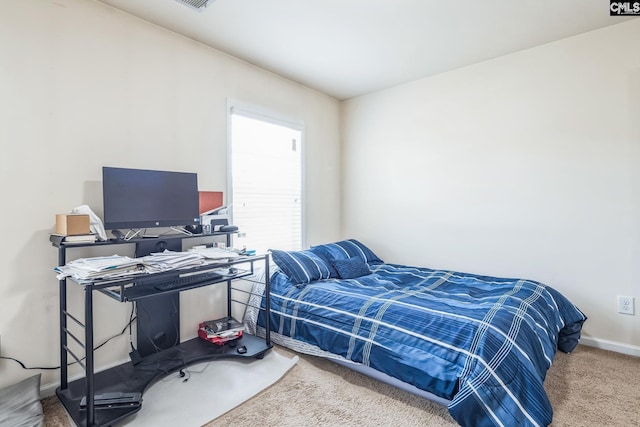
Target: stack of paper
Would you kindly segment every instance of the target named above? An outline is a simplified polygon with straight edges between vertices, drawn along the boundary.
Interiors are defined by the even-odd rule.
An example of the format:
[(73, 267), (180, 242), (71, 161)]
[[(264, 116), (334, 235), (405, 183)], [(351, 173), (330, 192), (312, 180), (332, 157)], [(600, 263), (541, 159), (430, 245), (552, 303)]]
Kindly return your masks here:
[(198, 253), (192, 252), (174, 252), (166, 250), (163, 252), (157, 253), (153, 253), (140, 259), (149, 273), (153, 273), (198, 266), (204, 264), (204, 257)]
[(95, 234), (64, 235), (52, 233), (50, 236), (50, 240), (59, 246), (63, 241), (65, 245), (76, 244), (93, 243), (97, 241), (97, 235)]
[(102, 279), (111, 279), (136, 274), (145, 273), (144, 268), (139, 260), (124, 256), (114, 255), (112, 256), (87, 258), (83, 258), (72, 261), (63, 266), (59, 266), (54, 269), (57, 273), (57, 278), (60, 280), (66, 277), (71, 277), (76, 280), (83, 281)]
[(189, 249), (189, 253), (190, 252), (199, 254), (204, 257), (211, 260), (216, 260), (220, 261), (239, 257), (239, 254), (233, 251), (228, 250), (220, 248), (210, 247), (212, 248), (197, 248)]
[[(63, 266), (55, 267), (58, 280), (69, 277), (77, 281), (88, 281), (102, 279), (117, 279), (126, 276), (162, 272), (201, 266), (207, 263), (211, 263), (210, 258), (199, 252), (192, 251), (186, 252), (179, 252), (166, 251), (158, 253), (154, 253), (141, 258), (132, 258), (116, 255), (104, 257), (84, 258), (72, 261)], [(225, 259), (230, 258), (230, 254), (237, 256), (234, 252), (225, 251)], [(215, 258), (219, 261), (223, 258)]]

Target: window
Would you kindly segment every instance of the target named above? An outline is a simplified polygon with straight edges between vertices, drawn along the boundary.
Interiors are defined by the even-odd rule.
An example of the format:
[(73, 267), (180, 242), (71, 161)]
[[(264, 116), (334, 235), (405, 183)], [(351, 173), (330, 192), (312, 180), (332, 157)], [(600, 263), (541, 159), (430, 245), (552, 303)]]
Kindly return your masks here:
[(290, 122), (247, 108), (231, 105), (229, 109), (230, 125), (229, 148), (230, 162), (228, 201), (231, 205), (233, 223), (239, 227), (239, 232), (234, 246), (265, 252), (269, 249), (300, 250), (303, 243), (302, 204), (302, 144), (303, 130), (301, 125)]

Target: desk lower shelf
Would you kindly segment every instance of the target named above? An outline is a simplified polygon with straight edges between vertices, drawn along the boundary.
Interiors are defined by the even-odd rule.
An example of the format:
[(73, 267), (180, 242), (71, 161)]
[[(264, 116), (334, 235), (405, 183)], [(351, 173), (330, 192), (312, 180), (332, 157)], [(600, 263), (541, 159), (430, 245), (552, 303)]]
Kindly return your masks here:
[[(221, 346), (196, 338), (184, 342), (176, 346), (148, 356), (143, 358), (141, 362), (135, 365), (129, 362), (94, 374), (95, 394), (115, 392), (136, 393), (143, 393), (156, 381), (170, 373), (190, 365), (203, 361), (213, 360), (219, 358), (254, 358), (261, 359), (272, 346), (263, 339), (245, 333), (242, 338), (232, 343)], [(82, 378), (68, 384), (66, 389), (57, 388), (56, 393), (69, 414), (78, 426), (87, 426), (86, 410), (79, 405), (86, 392), (86, 378)], [(101, 408), (95, 407), (95, 425), (100, 426), (110, 425), (139, 411), (141, 407), (137, 405), (131, 407)], [(240, 346), (245, 346), (247, 350), (245, 354), (239, 354), (236, 349)], [(214, 365), (209, 369), (215, 369)]]

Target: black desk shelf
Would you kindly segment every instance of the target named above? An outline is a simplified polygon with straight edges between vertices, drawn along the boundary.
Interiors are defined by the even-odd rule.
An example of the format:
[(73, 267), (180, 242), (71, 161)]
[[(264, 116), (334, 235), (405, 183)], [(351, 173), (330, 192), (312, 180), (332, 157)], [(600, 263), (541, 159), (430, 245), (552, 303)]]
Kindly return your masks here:
[[(71, 282), (82, 287), (84, 292), (84, 322), (67, 311), (67, 279), (59, 280), (60, 298), (60, 338), (61, 384), (56, 393), (75, 423), (80, 426), (109, 426), (141, 410), (141, 405), (135, 404), (112, 407), (104, 407), (95, 405), (95, 395), (114, 392), (143, 394), (152, 384), (164, 376), (196, 363), (223, 358), (252, 358), (261, 359), (271, 346), (269, 326), (264, 339), (244, 333), (240, 339), (220, 346), (197, 337), (162, 350), (142, 355), (142, 359), (136, 364), (129, 362), (95, 373), (93, 333), (93, 292), (98, 291), (120, 302), (136, 301), (138, 305), (165, 298), (179, 298), (180, 292), (211, 285), (227, 284), (227, 315), (231, 315), (232, 282), (254, 275), (254, 263), (264, 263), (265, 292), (269, 292), (269, 255), (233, 258), (226, 262), (159, 273), (133, 276), (112, 281)], [(153, 286), (181, 274), (231, 267), (237, 268), (237, 272), (212, 280), (204, 280), (182, 288), (160, 291)], [(67, 245), (52, 240), (53, 245), (58, 248), (58, 265), (65, 265), (67, 250), (81, 247), (128, 244), (142, 241), (147, 248), (153, 239), (137, 239)], [(85, 371), (85, 377), (70, 382), (68, 378), (68, 356), (78, 361)], [(69, 319), (84, 328), (84, 343), (67, 329)], [(69, 337), (85, 349), (84, 361), (73, 353), (69, 347)], [(157, 240), (209, 237), (226, 234), (229, 241), (229, 233), (217, 233), (208, 235), (186, 236), (163, 236)], [(239, 346), (247, 347), (246, 353), (241, 354), (236, 351)], [(265, 311), (268, 319), (270, 308), (268, 302)], [(80, 407), (84, 397), (87, 407)], [(179, 342), (179, 328), (175, 343)]]
[[(99, 291), (108, 296), (121, 302), (131, 302), (146, 298), (164, 294), (176, 293), (211, 285), (213, 284), (241, 279), (253, 275), (254, 271), (253, 267), (253, 263), (263, 258), (260, 257), (241, 257), (235, 260), (208, 266), (189, 269), (182, 269), (148, 275), (133, 276), (125, 280), (121, 280), (102, 282), (93, 282), (93, 289)], [(251, 263), (250, 269), (245, 271), (240, 271), (234, 274), (228, 274), (218, 279), (207, 279), (175, 289), (165, 290), (158, 290), (154, 286), (162, 283), (164, 279), (168, 280), (175, 277), (178, 274), (200, 272), (204, 272), (217, 269), (221, 267), (227, 268), (237, 265)]]

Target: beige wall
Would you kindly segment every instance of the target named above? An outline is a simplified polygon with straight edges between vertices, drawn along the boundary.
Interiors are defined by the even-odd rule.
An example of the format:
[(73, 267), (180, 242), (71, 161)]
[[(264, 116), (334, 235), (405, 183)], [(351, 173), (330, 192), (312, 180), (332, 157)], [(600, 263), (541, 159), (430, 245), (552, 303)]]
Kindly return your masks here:
[[(640, 129), (637, 122), (640, 115), (640, 19), (606, 28), (343, 102), (342, 120), (343, 144), (343, 235), (363, 239), (386, 261), (502, 276), (517, 276), (542, 281), (564, 293), (589, 316), (584, 332), (586, 342), (640, 355)], [(617, 294), (636, 297), (636, 316), (617, 314)]]
[[(0, 184), (4, 201), (0, 216), (4, 241), (0, 251), (0, 355), (15, 357), (30, 366), (54, 366), (58, 364), (58, 286), (52, 270), (57, 261), (57, 252), (48, 242), (48, 234), (53, 230), (54, 216), (86, 203), (101, 214), (101, 169), (102, 165), (198, 172), (201, 190), (226, 190), (226, 116), (228, 98), (284, 115), (305, 124), (306, 210), (307, 240), (314, 241), (337, 239), (339, 232), (339, 104), (336, 100), (91, 0), (9, 0), (2, 3), (0, 18)], [(221, 306), (212, 311), (210, 302), (220, 301), (219, 291), (209, 288), (184, 294), (183, 307), (182, 338), (195, 336), (198, 321), (220, 313)], [(130, 306), (96, 295), (96, 344), (120, 331), (127, 322)], [(98, 368), (125, 359), (129, 351), (127, 333), (96, 352)], [(0, 360), (0, 388), (38, 371), (23, 371), (14, 362)], [(82, 317), (81, 293), (74, 287), (70, 292), (71, 310)], [(59, 382), (59, 371), (44, 371), (43, 384)], [(75, 257), (101, 253), (75, 251)]]

